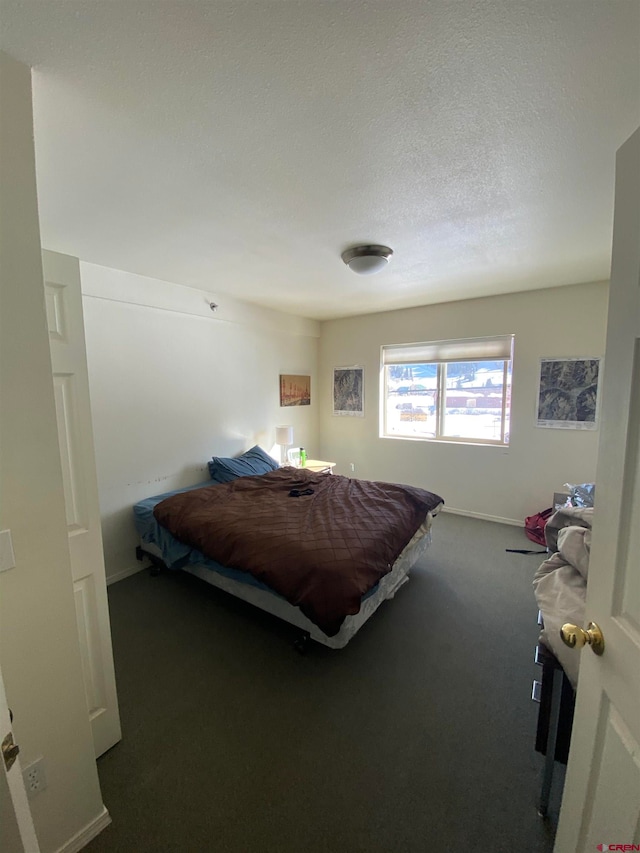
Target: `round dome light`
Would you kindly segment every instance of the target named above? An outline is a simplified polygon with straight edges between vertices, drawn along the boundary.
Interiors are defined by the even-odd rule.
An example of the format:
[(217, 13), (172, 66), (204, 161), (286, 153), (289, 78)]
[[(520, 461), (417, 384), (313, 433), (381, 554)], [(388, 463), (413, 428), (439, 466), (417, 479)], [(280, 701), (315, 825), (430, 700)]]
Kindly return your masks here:
[(382, 270), (387, 264), (393, 253), (392, 249), (388, 247), (380, 245), (363, 245), (350, 248), (346, 250), (342, 253), (342, 259), (347, 266), (355, 273), (361, 275), (368, 275), (376, 273)]

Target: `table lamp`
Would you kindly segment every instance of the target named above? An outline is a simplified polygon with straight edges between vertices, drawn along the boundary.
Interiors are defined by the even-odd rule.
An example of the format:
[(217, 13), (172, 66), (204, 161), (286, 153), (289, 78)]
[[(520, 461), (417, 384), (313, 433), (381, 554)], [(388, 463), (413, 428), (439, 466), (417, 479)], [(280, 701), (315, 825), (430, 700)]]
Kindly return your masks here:
[(287, 448), (293, 444), (293, 427), (288, 425), (276, 427), (276, 444), (280, 445), (281, 451), (281, 464), (285, 464), (287, 459), (286, 452)]

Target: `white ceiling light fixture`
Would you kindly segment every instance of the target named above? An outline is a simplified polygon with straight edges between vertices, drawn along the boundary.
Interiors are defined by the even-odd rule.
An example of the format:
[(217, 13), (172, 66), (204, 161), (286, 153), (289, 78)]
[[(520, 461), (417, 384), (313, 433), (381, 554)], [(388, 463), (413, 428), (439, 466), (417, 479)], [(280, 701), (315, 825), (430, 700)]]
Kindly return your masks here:
[(364, 245), (352, 247), (344, 251), (341, 257), (345, 264), (355, 273), (361, 275), (368, 275), (376, 273), (384, 269), (393, 253), (392, 249), (386, 246), (373, 244), (375, 245)]

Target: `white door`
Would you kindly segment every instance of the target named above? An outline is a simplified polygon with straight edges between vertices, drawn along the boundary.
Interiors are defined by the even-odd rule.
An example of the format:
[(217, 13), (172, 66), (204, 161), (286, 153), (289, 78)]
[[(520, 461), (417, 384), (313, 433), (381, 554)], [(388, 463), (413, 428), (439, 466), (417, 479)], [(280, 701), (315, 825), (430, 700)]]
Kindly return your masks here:
[(121, 736), (112, 650), (91, 417), (79, 265), (77, 258), (45, 251), (43, 255), (43, 263), (48, 324), (70, 553), (85, 689), (97, 757), (119, 741)]
[(617, 152), (612, 268), (604, 378), (602, 420), (597, 471), (594, 521), (585, 620), (596, 622), (604, 632), (605, 653), (599, 658), (587, 647), (582, 650), (575, 717), (569, 761), (555, 849), (556, 853), (588, 853), (627, 844), (640, 846), (640, 128)]
[[(39, 848), (23, 780), (19, 756), (8, 769), (4, 759), (0, 756), (0, 850), (10, 853), (39, 853)], [(10, 719), (1, 670), (0, 671), (0, 742), (5, 742), (5, 738), (12, 734)]]

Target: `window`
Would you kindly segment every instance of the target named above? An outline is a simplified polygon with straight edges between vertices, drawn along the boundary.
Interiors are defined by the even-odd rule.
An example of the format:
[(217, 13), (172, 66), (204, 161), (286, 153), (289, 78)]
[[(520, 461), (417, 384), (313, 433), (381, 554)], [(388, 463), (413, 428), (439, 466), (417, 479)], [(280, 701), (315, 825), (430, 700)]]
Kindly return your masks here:
[(467, 339), (386, 346), (382, 347), (383, 389), (382, 393), (381, 430), (382, 436), (505, 445), (509, 443), (509, 431), (513, 334), (494, 338)]

